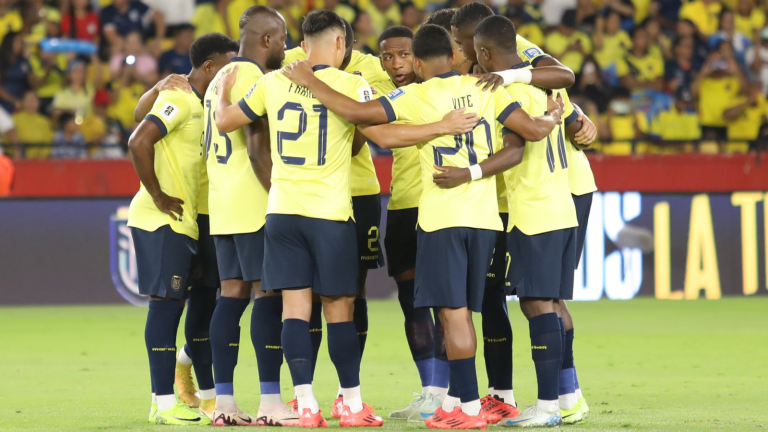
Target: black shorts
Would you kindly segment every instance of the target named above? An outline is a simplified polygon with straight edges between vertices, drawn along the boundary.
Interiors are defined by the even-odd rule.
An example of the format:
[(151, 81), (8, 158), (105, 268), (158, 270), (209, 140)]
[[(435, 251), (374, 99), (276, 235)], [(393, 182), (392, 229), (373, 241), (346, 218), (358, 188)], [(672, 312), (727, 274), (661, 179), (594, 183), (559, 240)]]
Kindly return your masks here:
[(354, 215), (359, 259), (359, 267), (362, 269), (375, 269), (384, 266), (384, 258), (379, 241), (380, 233), (381, 205), (381, 198), (379, 193), (374, 195), (358, 196), (352, 197), (353, 211)]
[(507, 277), (507, 294), (515, 294), (522, 297), (571, 300), (573, 295), (574, 275), (576, 258), (575, 253), (577, 231), (576, 227), (552, 231), (529, 236), (522, 232), (515, 226), (512, 231), (507, 234), (507, 246), (511, 260)]
[(189, 294), (189, 275), (193, 256), (196, 252), (196, 241), (187, 235), (177, 233), (171, 229), (170, 225), (165, 225), (152, 232), (143, 230), (135, 227), (131, 227), (131, 233), (134, 245), (138, 273), (139, 293), (146, 295), (176, 299), (186, 299)]
[(220, 283), (216, 251), (213, 237), (210, 234), (210, 226), (209, 215), (203, 214), (198, 214), (197, 222), (199, 233), (197, 244), (197, 252), (192, 259), (192, 265), (189, 278), (190, 278), (189, 285), (193, 288), (218, 288)]
[(416, 263), (415, 296), (414, 307), (440, 307), (457, 308), (466, 307), (475, 312), (481, 312), (486, 276), (491, 260), (496, 237), (496, 231), (461, 227), (451, 227), (428, 233), (418, 228), (418, 249)]
[(583, 252), (588, 223), (591, 207), (593, 193), (589, 193), (579, 196), (573, 195), (574, 204), (576, 209), (578, 226), (576, 245), (576, 257), (575, 268), (579, 266), (581, 257)]
[(503, 223), (504, 231), (496, 232), (496, 239), (491, 263), (487, 273), (486, 282), (486, 289), (493, 288), (503, 289), (506, 275), (506, 254), (507, 250), (506, 229), (508, 222), (509, 215), (506, 213), (500, 213), (499, 215)]
[(261, 290), (294, 289), (311, 287), (314, 292), (322, 296), (353, 295), (357, 293), (357, 285), (358, 264), (354, 222), (351, 219), (345, 222), (326, 220), (295, 215), (271, 214), (267, 216), (265, 230), (265, 248), (264, 277)]
[(392, 277), (397, 276), (409, 270), (415, 269), (416, 264), (417, 246), (417, 239), (418, 207), (398, 210), (389, 210), (387, 214), (386, 235), (384, 240), (387, 258), (388, 274)]
[(247, 281), (262, 281), (265, 248), (264, 231), (263, 226), (260, 230), (250, 233), (222, 235), (213, 235), (218, 263), (218, 269), (221, 280), (236, 279)]

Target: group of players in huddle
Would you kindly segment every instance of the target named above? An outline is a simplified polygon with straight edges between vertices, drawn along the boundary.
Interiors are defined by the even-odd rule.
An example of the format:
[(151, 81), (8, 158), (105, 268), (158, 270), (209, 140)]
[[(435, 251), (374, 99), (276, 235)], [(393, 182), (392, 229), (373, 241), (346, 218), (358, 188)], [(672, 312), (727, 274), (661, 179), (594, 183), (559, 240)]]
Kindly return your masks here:
[[(241, 17), (239, 43), (219, 34), (204, 35), (191, 46), (192, 71), (186, 76), (171, 75), (142, 96), (135, 113), (139, 124), (128, 145), (142, 186), (130, 205), (129, 220), (137, 260), (140, 292), (150, 297), (145, 333), (152, 388), (151, 423), (183, 425), (265, 425), (327, 427), (311, 385), (326, 318), (328, 351), (339, 376), (339, 390), (331, 412), (344, 427), (382, 426), (383, 421), (361, 397), (359, 371), (368, 331), (365, 283), (368, 270), (384, 264), (379, 242), (380, 190), (367, 141), (393, 150), (394, 158), (385, 243), (389, 273), (397, 283), (408, 344), (421, 379), (422, 392), (407, 408), (389, 413), (389, 419), (422, 422), (437, 429), (485, 429), (489, 423), (515, 427), (550, 426), (583, 421), (589, 409), (580, 391), (573, 360), (573, 323), (564, 300), (572, 298), (573, 275), (581, 253), (595, 182), (582, 150), (597, 137), (594, 126), (562, 89), (573, 85), (574, 73), (516, 34), (513, 24), (480, 2), (435, 12), (416, 33), (400, 25), (381, 33), (379, 58), (354, 51), (351, 25), (331, 11), (317, 10), (305, 17), (302, 47), (285, 51), (286, 29), (282, 15), (267, 6), (252, 6)], [(516, 294), (529, 325), (538, 386), (538, 402), (520, 413), (512, 391), (512, 331), (505, 302), (508, 294)], [(261, 397), (256, 417), (241, 411), (234, 398), (233, 379), (240, 343), (239, 321), (254, 295), (250, 332), (258, 363)], [(477, 342), (472, 312), (481, 312), (489, 395), (479, 398), (475, 361)], [(296, 397), (286, 405), (281, 398), (279, 380), (283, 356), (290, 370)], [(176, 332), (186, 303), (185, 346), (176, 352)], [(195, 388), (190, 371), (193, 365), (199, 388)]]

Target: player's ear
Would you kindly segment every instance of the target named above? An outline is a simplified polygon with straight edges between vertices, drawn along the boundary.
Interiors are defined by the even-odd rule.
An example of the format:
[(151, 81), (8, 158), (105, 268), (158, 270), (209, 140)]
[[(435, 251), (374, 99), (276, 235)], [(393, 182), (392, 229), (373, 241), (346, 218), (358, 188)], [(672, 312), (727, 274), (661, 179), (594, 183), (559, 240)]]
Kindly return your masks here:
[(202, 68), (205, 73), (211, 73), (214, 67), (214, 63), (213, 60), (206, 60), (203, 64), (203, 68)]
[(304, 41), (301, 42), (301, 47), (304, 52), (307, 53), (307, 51), (306, 42)]
[(266, 48), (268, 48), (271, 42), (271, 35), (269, 34), (265, 34), (263, 37), (263, 42)]

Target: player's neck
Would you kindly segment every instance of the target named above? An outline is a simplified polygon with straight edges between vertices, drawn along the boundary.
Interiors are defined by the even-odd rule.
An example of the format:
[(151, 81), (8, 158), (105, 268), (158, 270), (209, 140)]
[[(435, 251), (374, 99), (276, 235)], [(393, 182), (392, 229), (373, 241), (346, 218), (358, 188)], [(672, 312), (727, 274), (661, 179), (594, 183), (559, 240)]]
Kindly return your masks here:
[(310, 48), (307, 53), (307, 60), (312, 66), (325, 65), (329, 66), (336, 67), (334, 64), (335, 60), (333, 52), (327, 52), (327, 50), (313, 49)]
[(422, 61), (422, 75), (425, 81), (426, 81), (438, 75), (444, 74), (452, 72), (452, 69), (450, 59), (446, 60), (447, 59), (438, 58), (428, 61)]
[(242, 57), (256, 62), (263, 68), (267, 61), (268, 54), (252, 47), (251, 45), (256, 45), (254, 44), (249, 44), (245, 40), (241, 45), (240, 51), (238, 53), (238, 57)]
[(210, 83), (210, 80), (206, 78), (204, 74), (196, 69), (192, 69), (192, 70), (188, 76), (188, 81), (190, 85), (198, 92), (203, 91), (204, 93)]
[(511, 53), (509, 54), (499, 54), (494, 57), (488, 64), (489, 70), (487, 70), (488, 73), (501, 71), (510, 69), (524, 63), (517, 53)]

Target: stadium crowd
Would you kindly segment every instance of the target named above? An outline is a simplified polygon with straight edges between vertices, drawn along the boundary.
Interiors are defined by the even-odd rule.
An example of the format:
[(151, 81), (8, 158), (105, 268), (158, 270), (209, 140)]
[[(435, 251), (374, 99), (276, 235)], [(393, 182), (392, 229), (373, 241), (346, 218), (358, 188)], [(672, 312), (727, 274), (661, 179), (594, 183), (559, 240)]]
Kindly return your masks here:
[[(302, 17), (312, 9), (330, 8), (354, 25), (357, 51), (377, 55), (377, 36), (392, 25), (403, 25), (416, 30), (427, 14), (442, 7), (460, 7), (470, 0), (397, 2), (392, 0), (139, 0), (0, 0), (0, 131), (7, 155), (20, 158), (123, 158), (128, 137), (136, 125), (132, 112), (140, 96), (165, 76), (190, 72), (189, 48), (196, 37), (209, 32), (220, 32), (237, 39), (239, 15), (250, 6), (263, 2), (281, 12), (288, 22), (288, 49), (300, 43)], [(575, 71), (577, 83), (568, 91), (598, 125), (600, 141), (593, 149), (609, 154), (699, 152), (746, 152), (765, 131), (762, 126), (768, 115), (768, 27), (766, 23), (767, 1), (757, 0), (486, 0), (497, 12), (513, 20), (519, 33)]]

